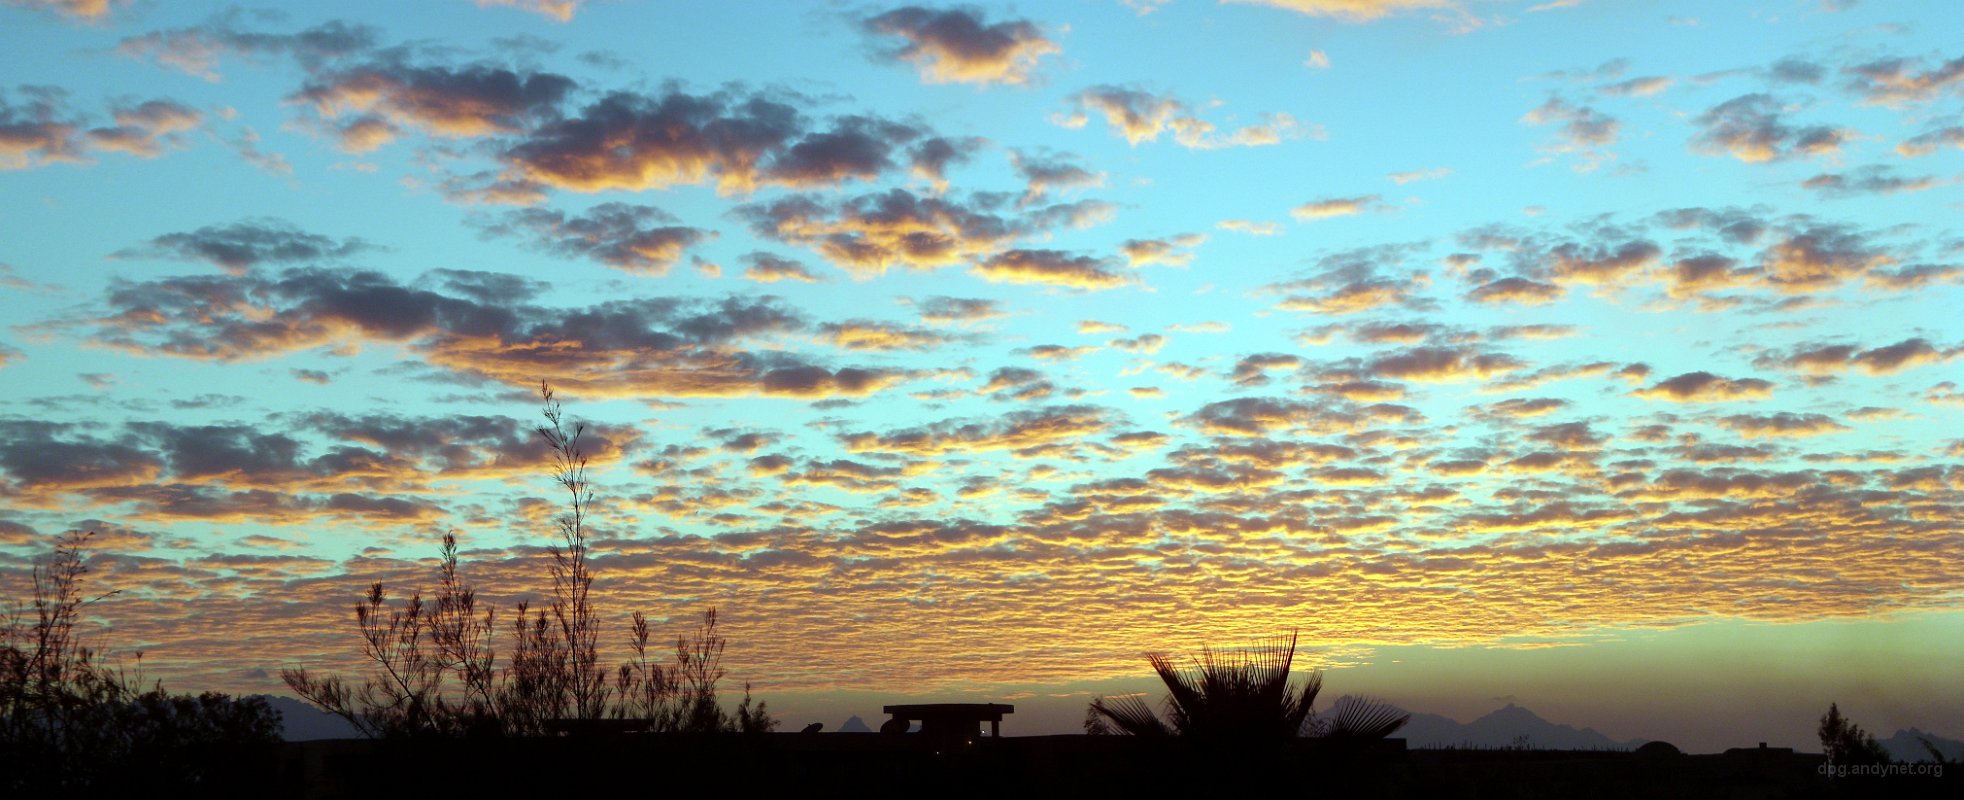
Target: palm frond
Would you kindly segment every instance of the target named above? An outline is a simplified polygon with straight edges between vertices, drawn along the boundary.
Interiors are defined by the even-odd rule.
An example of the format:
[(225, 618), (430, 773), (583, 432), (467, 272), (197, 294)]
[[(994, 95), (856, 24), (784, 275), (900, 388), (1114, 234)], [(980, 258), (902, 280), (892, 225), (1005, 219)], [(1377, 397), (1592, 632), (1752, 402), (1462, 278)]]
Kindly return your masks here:
[(1395, 707), (1383, 702), (1366, 698), (1344, 697), (1337, 701), (1330, 714), (1327, 726), (1321, 731), (1324, 737), (1332, 739), (1357, 740), (1384, 739), (1409, 722), (1410, 715)]
[(1185, 732), (1191, 726), (1194, 713), (1203, 713), (1206, 695), (1202, 672), (1197, 668), (1182, 670), (1166, 653), (1147, 653), (1147, 659), (1170, 693), (1164, 702), (1170, 728), (1178, 732)]
[(1101, 697), (1093, 701), (1090, 707), (1093, 713), (1106, 719), (1120, 733), (1141, 736), (1160, 736), (1171, 735), (1174, 731), (1159, 716), (1140, 694), (1131, 694), (1112, 697)]
[(1289, 710), (1291, 730), (1297, 735), (1307, 735), (1310, 731), (1313, 721), (1313, 706), (1322, 688), (1324, 673), (1320, 670), (1313, 670), (1301, 683), (1292, 701), (1292, 706)]
[(1180, 663), (1165, 653), (1148, 653), (1147, 659), (1168, 690), (1162, 716), (1139, 695), (1099, 698), (1088, 709), (1087, 729), (1139, 735), (1172, 735), (1205, 740), (1247, 742), (1313, 736), (1346, 739), (1384, 739), (1407, 722), (1409, 715), (1377, 701), (1342, 698), (1327, 718), (1319, 718), (1312, 709), (1323, 688), (1324, 673), (1317, 669), (1292, 682), (1291, 678), (1299, 635), (1293, 633), (1273, 637), (1244, 650), (1218, 650), (1204, 645), (1197, 654)]

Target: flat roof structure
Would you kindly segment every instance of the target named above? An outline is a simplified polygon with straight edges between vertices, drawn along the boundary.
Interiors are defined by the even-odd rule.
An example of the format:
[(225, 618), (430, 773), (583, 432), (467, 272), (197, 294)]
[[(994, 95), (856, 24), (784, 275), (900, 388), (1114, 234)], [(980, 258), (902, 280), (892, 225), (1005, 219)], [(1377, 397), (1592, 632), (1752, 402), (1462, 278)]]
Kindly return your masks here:
[(1000, 738), (1000, 723), (1003, 716), (1014, 712), (1014, 705), (990, 703), (975, 704), (955, 703), (936, 704), (904, 704), (883, 706), (883, 712), (893, 716), (881, 729), (882, 732), (905, 732), (912, 721), (920, 721), (922, 734), (932, 738), (971, 739), (979, 734), (981, 722), (990, 722), (990, 738)]

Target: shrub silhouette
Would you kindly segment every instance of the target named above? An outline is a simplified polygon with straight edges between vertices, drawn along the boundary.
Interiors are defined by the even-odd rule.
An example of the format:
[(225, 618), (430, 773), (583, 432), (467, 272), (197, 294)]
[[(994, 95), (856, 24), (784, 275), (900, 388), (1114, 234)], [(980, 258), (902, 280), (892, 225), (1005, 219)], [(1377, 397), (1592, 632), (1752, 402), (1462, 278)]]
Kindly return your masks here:
[(156, 682), (147, 688), (84, 644), (77, 630), (84, 607), (117, 591), (86, 600), (80, 586), (87, 569), (84, 554), (91, 532), (71, 532), (58, 539), (51, 559), (33, 570), (32, 612), (17, 603), (0, 628), (0, 765), (0, 786), (17, 793), (24, 790), (81, 789), (94, 793), (139, 786), (150, 789), (208, 784), (224, 766), (222, 749), (278, 743), (280, 716), (261, 698), (237, 698), (224, 694), (172, 695)]
[(300, 667), (281, 670), (287, 687), (322, 710), (336, 714), (370, 738), (485, 735), (540, 735), (611, 719), (648, 731), (716, 732), (723, 731), (767, 732), (777, 725), (762, 702), (752, 706), (748, 685), (735, 713), (725, 713), (716, 700), (725, 640), (718, 631), (715, 608), (707, 609), (694, 631), (675, 640), (675, 661), (664, 664), (650, 653), (651, 628), (644, 614), (634, 612), (629, 644), (634, 656), (610, 673), (599, 664), (597, 613), (592, 603), (587, 519), (594, 497), (587, 476), (587, 458), (578, 445), (586, 426), (565, 427), (562, 409), (549, 385), (540, 384), (546, 424), (536, 429), (553, 454), (552, 479), (567, 492), (567, 510), (558, 519), (560, 538), (549, 550), (552, 600), (545, 610), (520, 602), (508, 626), (511, 648), (501, 666), (494, 642), (499, 627), (497, 609), (481, 604), (458, 568), (456, 535), (443, 536), (437, 593), (431, 602), (416, 594), (398, 608), (390, 606), (384, 585), (375, 583), (355, 610), (355, 620), (372, 673), (357, 686), (338, 676), (317, 676)]
[(1410, 715), (1374, 701), (1343, 698), (1326, 717), (1315, 715), (1313, 705), (1322, 688), (1322, 671), (1312, 671), (1303, 681), (1290, 683), (1298, 635), (1293, 634), (1275, 637), (1250, 650), (1223, 652), (1206, 646), (1183, 667), (1165, 653), (1148, 653), (1147, 659), (1168, 689), (1163, 716), (1138, 695), (1097, 698), (1087, 708), (1086, 729), (1088, 733), (1159, 737), (1176, 735), (1198, 741), (1221, 743), (1285, 740), (1305, 736), (1345, 741), (1383, 739), (1404, 725)]

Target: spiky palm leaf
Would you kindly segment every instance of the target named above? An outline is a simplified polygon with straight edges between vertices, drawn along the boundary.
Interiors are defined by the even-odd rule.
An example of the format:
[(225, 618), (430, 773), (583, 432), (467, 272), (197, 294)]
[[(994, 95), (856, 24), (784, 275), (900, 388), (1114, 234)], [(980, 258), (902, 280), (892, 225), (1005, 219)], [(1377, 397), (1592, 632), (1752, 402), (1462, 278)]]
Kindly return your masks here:
[[(1204, 739), (1286, 739), (1314, 732), (1311, 723), (1313, 705), (1322, 687), (1322, 673), (1317, 670), (1295, 685), (1289, 681), (1298, 637), (1292, 634), (1275, 638), (1246, 651), (1221, 652), (1204, 646), (1199, 656), (1182, 665), (1164, 653), (1149, 654), (1147, 659), (1168, 689), (1163, 719), (1137, 695), (1098, 699), (1091, 704), (1091, 714), (1109, 721), (1118, 732), (1136, 735), (1178, 735)], [(1368, 731), (1369, 717), (1355, 720), (1345, 730)]]
[(1100, 697), (1092, 702), (1091, 707), (1093, 714), (1106, 720), (1119, 733), (1141, 736), (1165, 736), (1173, 734), (1174, 730), (1164, 723), (1159, 716), (1141, 695), (1133, 694), (1114, 697)]
[(1410, 714), (1385, 703), (1367, 698), (1343, 697), (1337, 701), (1320, 733), (1324, 738), (1344, 740), (1372, 740), (1386, 738), (1409, 722)]

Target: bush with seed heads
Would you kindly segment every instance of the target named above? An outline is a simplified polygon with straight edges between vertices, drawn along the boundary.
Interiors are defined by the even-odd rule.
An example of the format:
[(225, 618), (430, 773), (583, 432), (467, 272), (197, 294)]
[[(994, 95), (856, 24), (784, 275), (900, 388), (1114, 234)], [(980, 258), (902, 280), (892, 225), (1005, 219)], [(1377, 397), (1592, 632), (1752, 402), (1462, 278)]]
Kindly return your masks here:
[(598, 643), (600, 623), (590, 595), (594, 578), (589, 550), (587, 520), (594, 499), (580, 442), (585, 425), (568, 427), (551, 387), (541, 384), (546, 424), (536, 429), (553, 454), (552, 480), (567, 493), (567, 510), (558, 518), (559, 540), (548, 550), (552, 597), (545, 610), (520, 602), (507, 626), (511, 648), (500, 663), (495, 645), (499, 626), (497, 609), (481, 603), (458, 569), (456, 535), (443, 536), (437, 594), (428, 602), (418, 593), (399, 606), (390, 606), (383, 584), (374, 583), (354, 614), (371, 674), (357, 685), (337, 676), (318, 676), (298, 667), (281, 671), (288, 688), (324, 711), (339, 715), (368, 737), (540, 735), (609, 719), (646, 731), (695, 732), (768, 732), (777, 726), (761, 702), (752, 707), (748, 688), (735, 713), (724, 712), (716, 699), (725, 640), (718, 631), (716, 611), (708, 608), (694, 631), (675, 640), (674, 660), (664, 663), (651, 652), (652, 627), (641, 612), (634, 613), (629, 640), (632, 657), (610, 672), (601, 666)]

